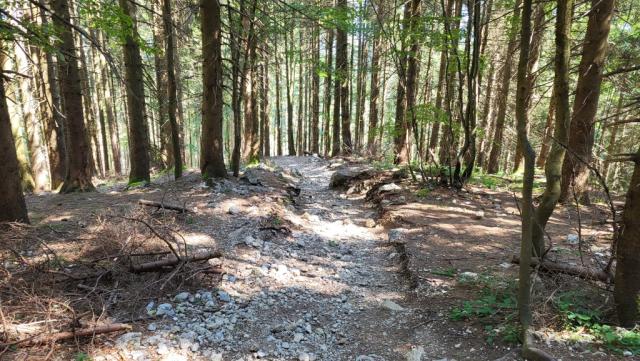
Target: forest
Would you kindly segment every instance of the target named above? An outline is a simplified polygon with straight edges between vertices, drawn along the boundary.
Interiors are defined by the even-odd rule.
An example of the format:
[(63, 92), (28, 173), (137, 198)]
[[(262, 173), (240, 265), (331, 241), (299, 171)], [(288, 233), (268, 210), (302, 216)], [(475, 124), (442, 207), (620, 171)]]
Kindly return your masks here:
[(357, 360), (611, 360), (640, 358), (640, 25), (640, 2), (636, 0), (0, 0), (0, 356), (12, 360)]

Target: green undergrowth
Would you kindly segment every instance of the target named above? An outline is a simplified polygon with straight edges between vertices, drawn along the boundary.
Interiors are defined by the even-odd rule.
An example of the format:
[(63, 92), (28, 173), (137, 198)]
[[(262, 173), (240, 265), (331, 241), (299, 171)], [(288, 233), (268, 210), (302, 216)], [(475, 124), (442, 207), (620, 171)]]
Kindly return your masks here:
[[(604, 296), (594, 289), (586, 288), (577, 290), (558, 292), (545, 296), (552, 303), (551, 313), (544, 316), (546, 320), (555, 320), (556, 330), (561, 332), (568, 341), (585, 343), (595, 349), (605, 349), (612, 353), (622, 355), (640, 355), (640, 328), (626, 329), (612, 325), (608, 317), (613, 313)], [(480, 323), (483, 327), (488, 344), (494, 343), (497, 339), (507, 343), (519, 343), (519, 332), (517, 306), (517, 281), (498, 277), (490, 274), (453, 273), (450, 269), (433, 271), (432, 273), (456, 278), (458, 285), (472, 291), (472, 297), (451, 309), (450, 318), (457, 321), (471, 321)]]
[(507, 343), (517, 343), (519, 334), (517, 320), (517, 300), (516, 296), (517, 286), (514, 281), (503, 279), (490, 275), (483, 274), (479, 275), (462, 273), (457, 276), (458, 284), (476, 291), (473, 299), (463, 301), (461, 305), (454, 307), (450, 312), (450, 318), (457, 321), (478, 321), (483, 327), (488, 344), (493, 344), (497, 339)]
[(555, 308), (561, 316), (564, 330), (573, 333), (576, 338), (591, 338), (595, 343), (600, 344), (610, 351), (617, 354), (621, 354), (630, 352), (634, 355), (640, 355), (640, 328), (630, 330), (614, 326), (607, 324), (606, 315), (603, 309), (593, 307), (589, 295), (586, 291), (570, 291), (558, 294), (553, 300)]

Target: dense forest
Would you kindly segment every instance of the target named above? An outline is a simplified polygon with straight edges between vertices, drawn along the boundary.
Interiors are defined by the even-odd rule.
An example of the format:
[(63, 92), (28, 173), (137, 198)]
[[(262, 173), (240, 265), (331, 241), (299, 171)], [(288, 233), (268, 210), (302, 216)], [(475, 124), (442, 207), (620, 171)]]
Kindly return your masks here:
[[(439, 0), (201, 0), (0, 0), (0, 221), (30, 223), (29, 196), (94, 192), (126, 180), (125, 193), (143, 189), (162, 177), (178, 181), (197, 170), (206, 187), (216, 187), (221, 178), (234, 179), (269, 159), (287, 156), (358, 160), (378, 170), (403, 169), (411, 183), (427, 189), (448, 189), (457, 194), (474, 185), (506, 181), (519, 184), (516, 199), (519, 224), (519, 290), (517, 296), (523, 357), (533, 360), (553, 358), (533, 344), (532, 290), (535, 280), (530, 267), (583, 276), (588, 273), (612, 287), (618, 325), (632, 329), (640, 322), (640, 39), (640, 3), (636, 0)], [(547, 226), (563, 206), (577, 210), (578, 234), (582, 243), (581, 209), (599, 206), (606, 212), (597, 220), (607, 227), (610, 258), (601, 266), (544, 264), (553, 244)], [(635, 341), (635, 352), (640, 352), (640, 335)]]

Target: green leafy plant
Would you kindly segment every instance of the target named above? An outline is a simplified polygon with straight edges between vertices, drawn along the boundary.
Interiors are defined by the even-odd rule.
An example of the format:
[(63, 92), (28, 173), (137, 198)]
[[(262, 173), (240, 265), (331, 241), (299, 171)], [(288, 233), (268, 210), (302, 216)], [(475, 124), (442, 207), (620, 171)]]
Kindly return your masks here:
[(427, 188), (423, 188), (419, 190), (418, 190), (416, 194), (419, 198), (425, 198), (430, 194), (431, 190)]

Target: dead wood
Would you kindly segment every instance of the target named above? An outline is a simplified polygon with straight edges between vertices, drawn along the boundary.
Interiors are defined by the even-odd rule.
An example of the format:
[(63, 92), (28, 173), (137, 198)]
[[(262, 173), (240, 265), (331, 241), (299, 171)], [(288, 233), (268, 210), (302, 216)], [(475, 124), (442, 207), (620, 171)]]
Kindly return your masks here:
[(157, 202), (148, 200), (140, 199), (138, 202), (138, 204), (146, 206), (153, 207), (160, 209), (165, 209), (175, 211), (181, 213), (187, 213), (191, 211), (183, 207), (171, 205), (167, 205), (160, 202)]
[(212, 258), (218, 258), (222, 257), (221, 252), (217, 251), (210, 251), (198, 254), (188, 257), (177, 258), (175, 256), (168, 258), (145, 263), (138, 265), (132, 265), (130, 270), (134, 273), (152, 272), (159, 271), (165, 268), (170, 267), (174, 267), (182, 263), (194, 262), (208, 260)]
[[(602, 270), (589, 268), (584, 266), (572, 265), (565, 263), (556, 262), (548, 260), (543, 260), (541, 264), (537, 258), (532, 258), (531, 263), (532, 267), (540, 266), (541, 269), (547, 272), (565, 274), (588, 280), (595, 280), (606, 283), (613, 283), (613, 276), (607, 273)], [(519, 264), (520, 260), (519, 256), (514, 256), (511, 263)]]
[(0, 347), (15, 346), (23, 347), (54, 343), (58, 341), (80, 337), (94, 336), (100, 334), (116, 332), (131, 329), (131, 325), (119, 323), (114, 323), (116, 324), (103, 325), (79, 329), (72, 331), (66, 331), (49, 334), (44, 334), (28, 337), (28, 338), (5, 344), (0, 344)]

